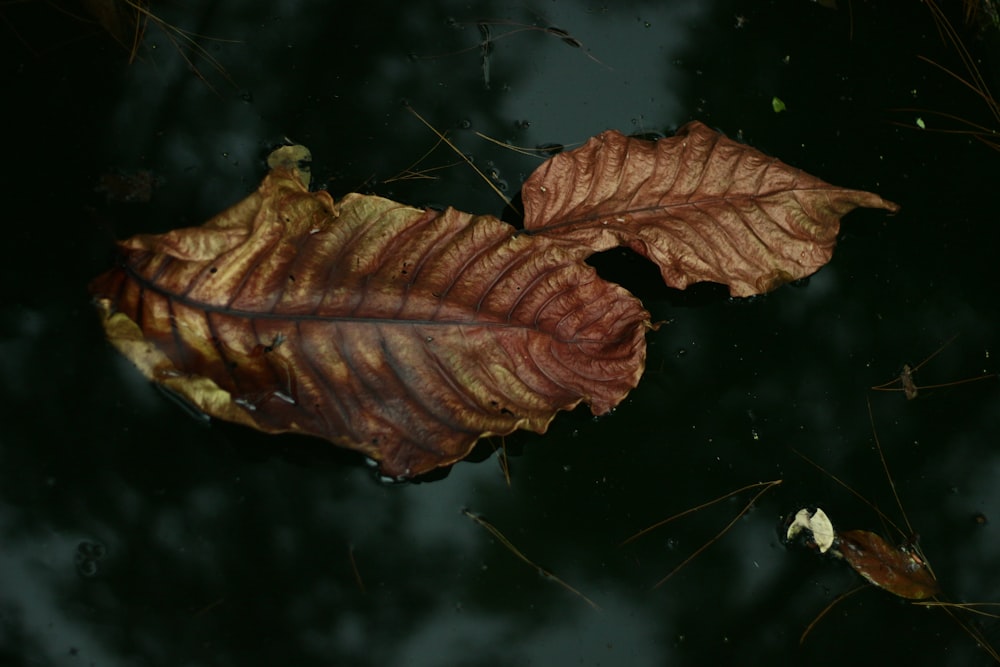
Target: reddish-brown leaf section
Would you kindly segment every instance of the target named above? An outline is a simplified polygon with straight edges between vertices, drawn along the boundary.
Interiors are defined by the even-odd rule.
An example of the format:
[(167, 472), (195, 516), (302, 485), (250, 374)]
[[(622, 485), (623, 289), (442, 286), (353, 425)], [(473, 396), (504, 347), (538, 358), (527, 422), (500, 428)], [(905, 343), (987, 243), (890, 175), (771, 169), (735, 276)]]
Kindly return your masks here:
[(674, 137), (652, 142), (608, 131), (589, 140), (582, 148), (554, 156), (531, 175), (522, 188), (526, 227), (535, 234), (562, 241), (583, 254), (624, 245), (656, 262), (667, 285), (681, 289), (698, 281), (714, 281), (728, 286), (733, 297), (765, 293), (781, 284), (810, 275), (831, 259), (841, 216), (860, 206), (896, 211), (898, 206), (872, 193), (836, 187), (746, 145), (735, 142), (695, 121), (684, 126)]
[(889, 545), (883, 538), (872, 532), (861, 530), (851, 530), (839, 532), (839, 551), (851, 567), (871, 583), (905, 599), (922, 600), (930, 598), (940, 592), (939, 584), (925, 563), (916, 553)]
[(728, 284), (733, 295), (756, 294), (813, 272), (830, 258), (840, 216), (858, 206), (897, 208), (873, 194), (833, 187), (693, 122), (674, 138), (652, 143), (609, 132), (542, 165), (523, 186), (527, 229), (521, 232), (491, 216), (420, 210), (377, 197), (351, 194), (337, 203), (325, 192), (310, 193), (284, 152), (257, 192), (199, 227), (134, 237), (119, 244), (120, 263), (91, 284), (108, 338), (150, 378), (210, 415), (273, 432), (296, 432), (322, 437), (371, 456), (389, 477), (410, 477), (464, 458), (479, 437), (525, 429), (543, 432), (556, 412), (587, 402), (596, 415), (610, 411), (636, 385), (644, 367), (648, 313), (628, 291), (600, 279), (583, 261), (591, 253), (618, 245), (631, 246), (658, 264), (666, 281), (677, 288), (704, 279)]
[(288, 431), (316, 435), (363, 452), (379, 462), (384, 475), (410, 477), (464, 457), (478, 438), (522, 428), (543, 432), (556, 411), (587, 401), (596, 415), (609, 411), (636, 385), (644, 365), (647, 313), (630, 293), (597, 277), (594, 270), (568, 255), (560, 244), (522, 235), (493, 217), (413, 209), (378, 197), (350, 195), (336, 204), (326, 192), (310, 193), (292, 172), (276, 168), (252, 196), (200, 227), (154, 236), (141, 235), (121, 243), (121, 264), (91, 283), (110, 339), (149, 376), (211, 415), (274, 432)]

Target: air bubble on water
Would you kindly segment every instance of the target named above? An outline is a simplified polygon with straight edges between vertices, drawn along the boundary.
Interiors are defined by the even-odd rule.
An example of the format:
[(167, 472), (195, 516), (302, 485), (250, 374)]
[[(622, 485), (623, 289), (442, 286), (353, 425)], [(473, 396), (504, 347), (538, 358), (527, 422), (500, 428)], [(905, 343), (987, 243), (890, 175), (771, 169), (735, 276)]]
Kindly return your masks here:
[(84, 560), (77, 563), (77, 571), (80, 576), (86, 578), (93, 578), (98, 572), (98, 566), (96, 561), (90, 560)]
[(459, 129), (469, 129), (473, 126), (471, 120), (467, 119), (461, 119), (458, 124)]
[(91, 578), (97, 575), (99, 570), (99, 563), (106, 555), (106, 547), (99, 542), (83, 541), (78, 544), (74, 558), (74, 563), (78, 574), (84, 578)]

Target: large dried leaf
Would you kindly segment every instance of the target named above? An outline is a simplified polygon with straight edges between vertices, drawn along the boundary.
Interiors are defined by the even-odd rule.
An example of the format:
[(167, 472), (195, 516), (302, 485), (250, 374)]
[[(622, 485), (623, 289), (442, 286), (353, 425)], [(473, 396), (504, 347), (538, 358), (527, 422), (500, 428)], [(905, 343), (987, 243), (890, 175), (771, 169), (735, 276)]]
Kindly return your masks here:
[(479, 437), (524, 428), (543, 432), (556, 411), (587, 401), (596, 415), (612, 409), (637, 382), (644, 364), (647, 313), (630, 293), (597, 277), (593, 269), (569, 257), (558, 244), (524, 236), (496, 218), (414, 209), (378, 197), (350, 195), (336, 205), (326, 192), (310, 194), (290, 170), (274, 169), (256, 193), (201, 227), (154, 236), (141, 235), (121, 243), (122, 263), (92, 283), (110, 340), (151, 378), (210, 414), (271, 432), (288, 431), (317, 435), (361, 451), (380, 462), (383, 474), (402, 478), (463, 458)]
[(907, 599), (922, 600), (930, 598), (940, 592), (939, 584), (923, 560), (914, 552), (891, 546), (877, 534), (862, 530), (850, 530), (839, 533), (838, 547), (841, 554), (851, 567), (871, 583), (896, 595)]
[(326, 192), (309, 193), (293, 164), (298, 157), (282, 154), (256, 193), (201, 226), (156, 236), (141, 235), (120, 243), (121, 263), (91, 284), (109, 339), (149, 377), (211, 415), (268, 431), (313, 434), (368, 454), (388, 476), (410, 477), (464, 457), (479, 438), (523, 428), (543, 432), (556, 412), (586, 401), (596, 415), (609, 411), (635, 386), (643, 370), (648, 313), (626, 290), (601, 280), (582, 260), (595, 251), (624, 243), (653, 258), (672, 286), (713, 279), (729, 284), (734, 294), (756, 293), (813, 271), (829, 258), (839, 216), (856, 206), (895, 207), (872, 194), (833, 188), (693, 123), (677, 138), (651, 144), (610, 132), (543, 165), (524, 186), (528, 229), (522, 233), (492, 217), (415, 209), (380, 198), (351, 194), (336, 204)]
[(872, 193), (836, 187), (749, 147), (731, 140), (695, 121), (681, 128), (674, 137), (652, 142), (608, 131), (592, 138), (582, 148), (555, 156), (533, 173), (522, 188), (526, 228), (539, 235), (561, 240), (582, 254), (625, 245), (656, 262), (666, 283), (681, 290), (694, 282), (711, 281), (728, 285), (733, 296), (747, 296), (767, 292), (781, 284), (810, 275), (831, 259), (841, 216), (860, 206), (897, 211), (898, 206)]

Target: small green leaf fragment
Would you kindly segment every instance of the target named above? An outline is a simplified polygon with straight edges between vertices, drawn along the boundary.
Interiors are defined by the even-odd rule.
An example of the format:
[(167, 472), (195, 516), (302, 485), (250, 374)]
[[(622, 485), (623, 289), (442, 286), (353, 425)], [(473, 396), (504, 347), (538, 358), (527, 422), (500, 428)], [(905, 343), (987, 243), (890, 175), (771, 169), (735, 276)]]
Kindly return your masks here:
[(925, 123), (921, 117), (917, 117), (915, 121), (916, 125), (921, 129), (926, 129)]
[(784, 102), (778, 97), (774, 96), (771, 101), (773, 109), (775, 113), (779, 113), (785, 111), (787, 108)]

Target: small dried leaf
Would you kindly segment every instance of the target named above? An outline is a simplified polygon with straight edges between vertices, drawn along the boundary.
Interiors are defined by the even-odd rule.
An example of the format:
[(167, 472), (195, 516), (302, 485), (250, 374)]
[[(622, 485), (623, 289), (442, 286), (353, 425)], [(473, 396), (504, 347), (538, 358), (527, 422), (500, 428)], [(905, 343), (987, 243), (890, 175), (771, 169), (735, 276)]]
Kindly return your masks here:
[(851, 567), (871, 583), (900, 597), (915, 600), (923, 600), (935, 596), (940, 590), (938, 583), (924, 561), (915, 553), (910, 550), (891, 546), (877, 534), (862, 530), (851, 530), (839, 533), (839, 549), (841, 554)]

